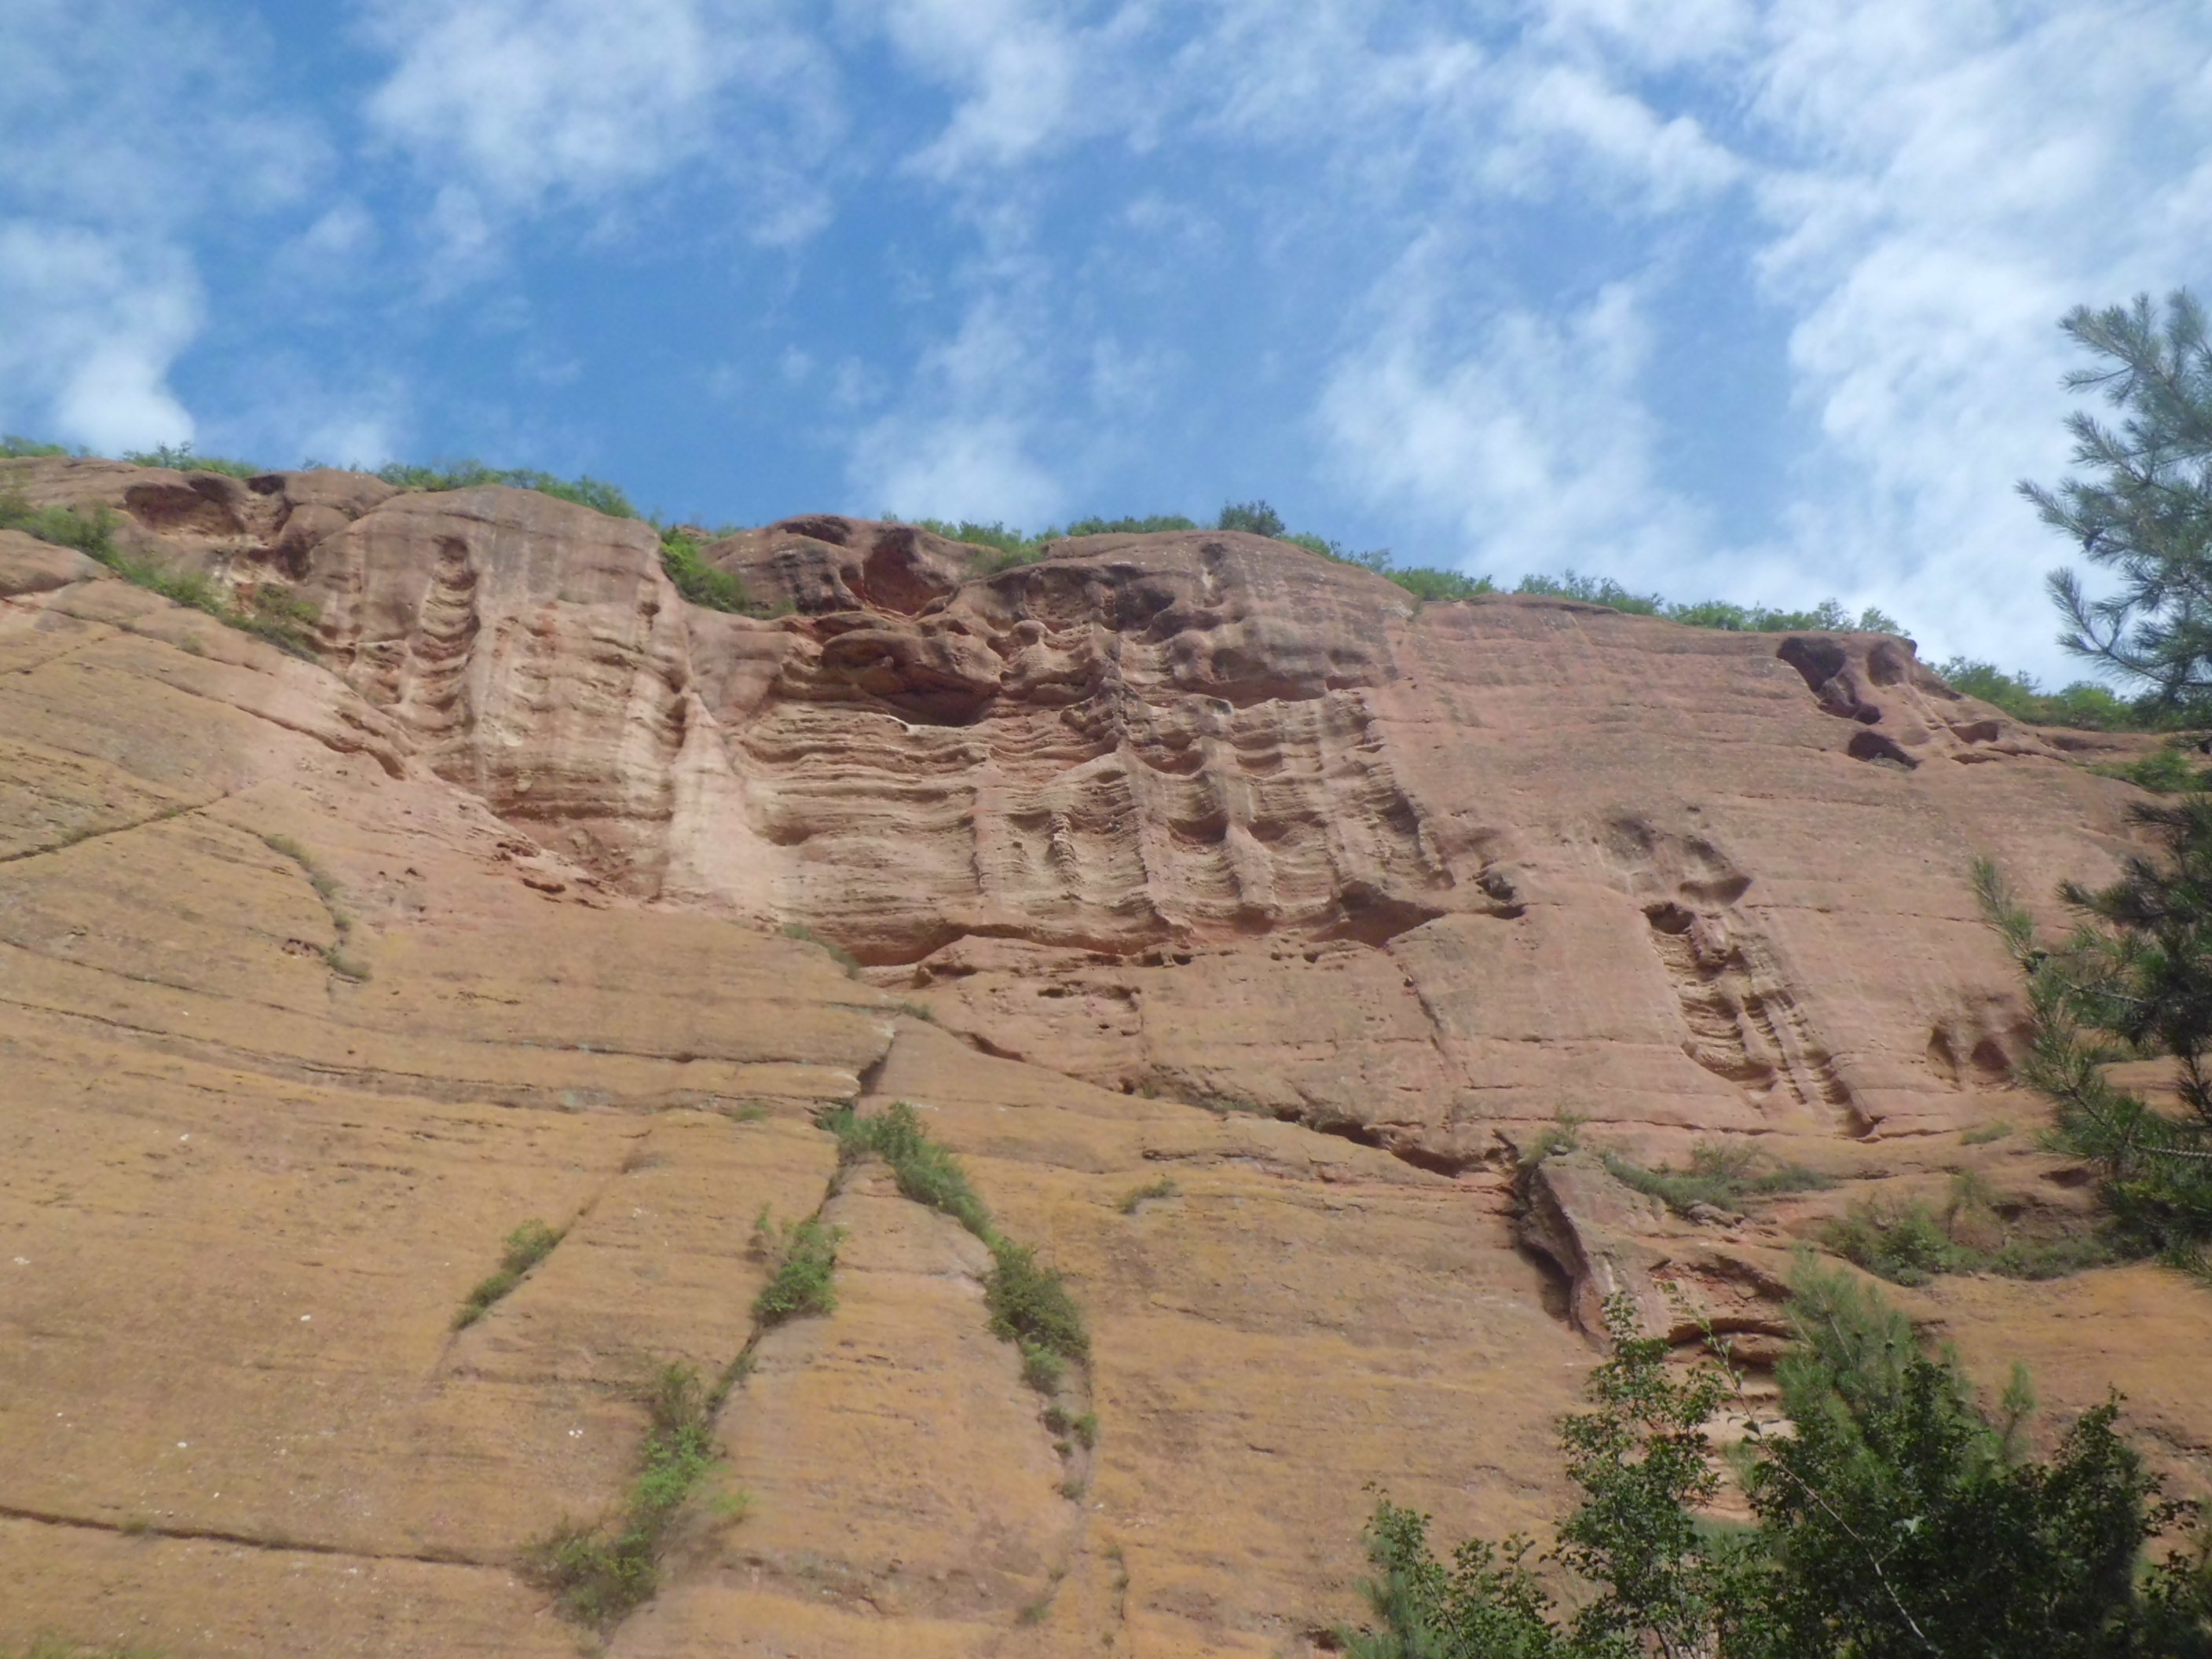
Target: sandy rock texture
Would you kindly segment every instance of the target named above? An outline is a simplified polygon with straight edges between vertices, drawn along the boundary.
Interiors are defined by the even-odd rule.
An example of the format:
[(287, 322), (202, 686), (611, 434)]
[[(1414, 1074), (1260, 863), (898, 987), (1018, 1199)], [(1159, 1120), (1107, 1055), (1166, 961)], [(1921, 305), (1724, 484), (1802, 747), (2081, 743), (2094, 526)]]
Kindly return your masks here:
[[(604, 1638), (617, 1656), (1311, 1653), (1358, 1607), (1358, 1529), (1376, 1480), (1453, 1531), (1541, 1530), (1562, 1498), (1551, 1423), (1575, 1401), (1603, 1295), (1686, 1340), (1705, 1321), (1770, 1358), (1791, 1254), (1853, 1202), (1942, 1196), (1969, 1177), (2007, 1228), (2057, 1235), (2087, 1222), (2082, 1174), (2035, 1148), (2036, 1104), (2008, 1083), (2021, 1013), (2009, 968), (1976, 916), (1966, 865), (1987, 852), (2032, 896), (2112, 870), (2136, 791), (2083, 767), (2100, 739), (2028, 731), (1951, 690), (1887, 635), (1705, 633), (1569, 602), (1502, 598), (1426, 606), (1371, 574), (1243, 534), (1085, 538), (1012, 566), (910, 527), (817, 515), (713, 543), (755, 615), (689, 605), (665, 577), (653, 529), (524, 490), (409, 493), (346, 472), (230, 477), (57, 459), (0, 463), (0, 489), (112, 512), (128, 553), (313, 604), (312, 644), (293, 656), (39, 541), (0, 536), (0, 1649), (43, 1632), (185, 1655), (574, 1654), (585, 1639), (526, 1569), (531, 1542), (620, 1504), (646, 1427), (638, 1385), (660, 1363), (739, 1375), (714, 1425), (728, 1505), (686, 1508), (657, 1595)], [(2026, 1358), (2056, 1419), (2121, 1384), (2150, 1454), (2188, 1490), (2212, 1486), (2212, 1297), (2152, 1267), (2035, 1284), (1956, 1278), (1899, 1298), (1991, 1379)], [(1054, 1429), (985, 1314), (983, 1247), (866, 1164), (840, 1171), (823, 1111), (899, 1100), (960, 1155), (1001, 1224), (1064, 1271), (1092, 1323), (1095, 1448)], [(1749, 1206), (1678, 1214), (1616, 1181), (1604, 1158), (1679, 1163), (1698, 1141), (1753, 1146), (1838, 1183)], [(761, 1212), (843, 1229), (836, 1311), (761, 1330)], [(483, 1319), (457, 1329), (461, 1303), (526, 1218), (564, 1230), (560, 1244)], [(1540, 1134), (1581, 1150), (1522, 1169)]]

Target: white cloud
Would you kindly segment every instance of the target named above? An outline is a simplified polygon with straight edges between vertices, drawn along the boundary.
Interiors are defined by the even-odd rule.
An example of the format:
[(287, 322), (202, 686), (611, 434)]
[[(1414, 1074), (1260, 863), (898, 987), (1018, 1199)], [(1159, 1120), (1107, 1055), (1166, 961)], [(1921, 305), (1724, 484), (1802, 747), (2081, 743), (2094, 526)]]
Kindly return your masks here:
[[(1653, 29), (1642, 54), (1621, 52), (1612, 32), (1557, 3), (1482, 33), (1435, 6), (1358, 3), (1356, 0), (1229, 0), (1211, 27), (1194, 36), (1176, 52), (1170, 87), (1199, 129), (1291, 152), (1319, 149), (1328, 159), (1324, 183), (1358, 207), (1404, 193), (1413, 211), (1430, 218), (1467, 210), (1488, 192), (1533, 198), (1573, 193), (1615, 209), (1666, 211), (1729, 186), (1741, 169), (1693, 114), (1662, 112), (1632, 82), (1667, 32)], [(1731, 0), (1697, 0), (1698, 11), (1730, 12)]]
[[(1409, 236), (1406, 268), (1374, 284), (1376, 322), (1337, 358), (1320, 423), (1343, 476), (1371, 508), (1407, 504), (1458, 529), (1498, 569), (1581, 564), (1649, 586), (1796, 605), (1830, 591), (1917, 623), (1939, 653), (1964, 649), (2067, 678), (2038, 578), (2069, 552), (2012, 494), (2017, 477), (2055, 477), (2066, 465), (2057, 379), (2072, 364), (2054, 322), (2067, 307), (2204, 279), (2212, 248), (2212, 27), (2186, 0), (1929, 6), (1913, 0), (1697, 0), (1685, 11), (1605, 0), (1549, 0), (1533, 23), (1454, 84), (1469, 106), (1503, 83), (1511, 88), (1480, 118), (1455, 125), (1432, 111), (1419, 143), (1455, 143), (1490, 187), (1563, 213), (1631, 202), (1659, 216), (1659, 227), (1608, 244), (1636, 286), (1584, 312), (1501, 278), (1443, 213)], [(1672, 250), (1664, 221), (1740, 182), (1748, 186), (1751, 275), (1788, 340), (1782, 368), (1800, 416), (1771, 529), (1731, 548), (1706, 545), (1642, 386), (1633, 323), (1660, 337), (1680, 330), (1745, 352), (1760, 331), (1705, 314), (1705, 273)], [(1418, 77), (1392, 75), (1327, 6), (1297, 40), (1274, 45), (1273, 65), (1303, 65), (1302, 99), (1334, 74), (1364, 88), (1370, 116)], [(1371, 137), (1373, 155), (1402, 156), (1410, 127)], [(1478, 339), (1439, 325), (1455, 315), (1492, 318)], [(1712, 417), (1741, 425), (1760, 412), (1722, 407)], [(1691, 109), (1723, 112), (1720, 130), (1698, 124)], [(1456, 270), (1436, 250), (1460, 246)]]
[(1734, 182), (1743, 170), (1735, 156), (1709, 137), (1697, 120), (1683, 113), (1663, 118), (1643, 100), (1619, 88), (1589, 64), (1553, 62), (1509, 68), (1502, 78), (1509, 82), (1500, 143), (1483, 158), (1487, 176), (1510, 188), (1540, 190), (1553, 171), (1589, 177), (1599, 191), (1626, 190), (1662, 212), (1713, 193)]
[(390, 74), (369, 96), (366, 111), (375, 131), (415, 161), (434, 189), (431, 228), (440, 257), (475, 263), (493, 252), (496, 215), (538, 210), (556, 200), (612, 204), (684, 169), (702, 169), (737, 181), (746, 197), (750, 240), (773, 246), (801, 241), (825, 223), (829, 206), (809, 170), (824, 163), (841, 125), (829, 61), (805, 33), (785, 22), (774, 0), (361, 0), (366, 39), (395, 59)]
[(1632, 69), (1661, 70), (1729, 59), (1741, 55), (1755, 39), (1762, 9), (1759, 0), (1669, 0), (1666, 5), (1653, 5), (1650, 0), (1539, 0), (1534, 33), (1549, 41), (1577, 48), (1607, 52)]
[(2048, 642), (2056, 627), (2036, 578), (2068, 553), (2009, 489), (2021, 474), (2054, 478), (2065, 465), (2057, 378), (2072, 365), (2054, 322), (2066, 307), (2203, 279), (2208, 222), (2180, 205), (2199, 185), (2160, 164), (2160, 150), (2197, 156), (2212, 146), (2212, 103), (2197, 95), (2212, 44), (2201, 10), (2189, 4), (1970, 6), (1931, 9), (1902, 0), (1790, 0), (1771, 9), (1755, 108), (1788, 163), (1771, 167), (1759, 199), (1772, 234), (1759, 264), (1766, 290), (1796, 318), (1788, 353), (1796, 399), (1815, 418), (1824, 445), (1808, 456), (1786, 529), (1800, 566), (1850, 569), (1889, 610), (1926, 628), (1933, 647), (2025, 662), (2054, 677), (2079, 673)]
[(1103, 55), (1057, 15), (1060, 8), (1019, 0), (878, 0), (874, 5), (848, 7), (848, 16), (882, 29), (899, 52), (928, 78), (957, 92), (957, 102), (942, 132), (910, 160), (915, 169), (941, 180), (957, 178), (974, 168), (1001, 167), (1049, 149), (1081, 126), (1097, 125), (1099, 111), (1081, 94), (1078, 74), (1086, 60), (1095, 67)]
[[(1735, 163), (1691, 116), (1662, 116), (1612, 75), (1587, 40), (1600, 32), (1593, 23), (1539, 19), (1491, 41), (1427, 6), (1340, 0), (1237, 0), (1187, 12), (1143, 3), (1083, 6), (1072, 0), (847, 0), (847, 19), (884, 34), (908, 66), (954, 95), (950, 116), (909, 162), (938, 181), (971, 181), (1042, 161), (1081, 139), (1112, 137), (1140, 152), (1185, 143), (1194, 135), (1288, 153), (1320, 148), (1330, 155), (1336, 190), (1405, 189), (1427, 163), (1439, 163), (1462, 184), (1521, 192), (1575, 176), (1626, 201), (1644, 198), (1662, 208), (1730, 183)], [(1739, 0), (1697, 0), (1705, 12), (1729, 12)]]
[(1320, 423), (1337, 468), (1368, 501), (1393, 505), (1415, 520), (1449, 526), (1459, 544), (1451, 562), (1504, 578), (1576, 565), (1620, 574), (1686, 556), (1693, 548), (1694, 516), (1657, 483), (1652, 452), (1656, 429), (1637, 391), (1650, 348), (1650, 330), (1630, 287), (1612, 285), (1580, 312), (1559, 318), (1516, 308), (1493, 315), (1474, 340), (1453, 343), (1439, 329), (1440, 304), (1419, 307), (1429, 315), (1394, 318), (1338, 365), (1321, 402)]
[(167, 384), (171, 365), (199, 330), (204, 310), (199, 284), (189, 260), (179, 252), (124, 236), (70, 226), (17, 220), (0, 222), (0, 316), (9, 319), (0, 335), (0, 409), (11, 428), (20, 422), (106, 452), (191, 441), (194, 422)]
[(1066, 493), (1030, 453), (1030, 435), (1023, 423), (996, 415), (965, 414), (927, 419), (896, 418), (878, 423), (864, 433), (856, 446), (850, 473), (864, 511), (891, 511), (908, 516), (1002, 522), (1018, 527), (1036, 528), (1062, 512)]
[(216, 208), (253, 214), (300, 201), (330, 163), (330, 150), (317, 125), (290, 112), (261, 85), (266, 42), (250, 21), (226, 17), (222, 27), (180, 6), (149, 0), (9, 0), (0, 7), (0, 63), (8, 66), (0, 93), (0, 177), (15, 211), (78, 222), (140, 228), (168, 228)]
[(190, 440), (194, 422), (168, 382), (173, 365), (199, 333), (206, 314), (192, 236), (211, 219), (249, 217), (298, 203), (329, 160), (319, 129), (275, 106), (257, 84), (262, 43), (250, 24), (219, 31), (175, 7), (144, 0), (9, 0), (0, 8), (0, 417), (9, 425), (107, 449)]
[(1049, 386), (1037, 328), (1007, 301), (991, 295), (971, 305), (957, 335), (925, 353), (911, 386), (894, 409), (860, 428), (853, 440), (847, 473), (860, 501), (913, 516), (996, 520), (1034, 528), (1064, 510), (1066, 489), (1034, 453), (1052, 417), (1042, 400)]
[(434, 156), (499, 197), (526, 203), (560, 185), (586, 194), (648, 178), (707, 146), (718, 53), (700, 8), (691, 0), (637, 0), (616, 7), (589, 0), (385, 0), (368, 11), (371, 37), (398, 57), (395, 69), (369, 100), (368, 116), (381, 131), (417, 153)]

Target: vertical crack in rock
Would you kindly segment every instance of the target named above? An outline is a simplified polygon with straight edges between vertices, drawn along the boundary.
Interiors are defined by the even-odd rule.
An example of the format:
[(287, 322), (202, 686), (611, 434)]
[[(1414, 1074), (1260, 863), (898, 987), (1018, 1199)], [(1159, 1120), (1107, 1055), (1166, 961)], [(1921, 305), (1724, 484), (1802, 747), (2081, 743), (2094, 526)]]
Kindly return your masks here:
[(1648, 937), (1687, 1026), (1683, 1051), (1705, 1069), (1738, 1085), (1778, 1127), (1810, 1122), (1832, 1132), (1857, 1137), (1869, 1127), (1826, 1046), (1820, 1041), (1775, 952), (1738, 904), (1753, 881), (1705, 836), (1669, 833), (1634, 817), (1619, 817), (1604, 826), (1602, 849), (1632, 889), (1647, 895), (1643, 908)]
[(1828, 1055), (1817, 1044), (1804, 1013), (1763, 942), (1732, 909), (1699, 915), (1670, 901), (1645, 908), (1653, 946), (1674, 987), (1691, 1035), (1684, 1050), (1704, 1068), (1742, 1086), (1778, 1117), (1813, 1115), (1844, 1134), (1860, 1135), (1867, 1127)]
[(443, 775), (468, 743), (476, 720), (468, 681), (470, 659), (482, 626), (476, 603), (478, 577), (465, 540), (450, 534), (439, 538), (435, 557), (417, 608), (415, 625), (392, 675), (389, 693), (395, 712), (421, 736), (430, 763)]

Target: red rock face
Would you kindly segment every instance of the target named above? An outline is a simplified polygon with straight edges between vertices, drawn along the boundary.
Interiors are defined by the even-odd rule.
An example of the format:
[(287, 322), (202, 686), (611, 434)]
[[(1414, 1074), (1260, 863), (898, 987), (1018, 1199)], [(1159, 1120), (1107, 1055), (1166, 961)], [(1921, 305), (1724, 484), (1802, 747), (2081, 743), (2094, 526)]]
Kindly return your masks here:
[(641, 898), (815, 930), (992, 1052), (1033, 1059), (1111, 1088), (1235, 1101), (1361, 1135), (1444, 1169), (1487, 1156), (1498, 1129), (1570, 1114), (1656, 1130), (1784, 1131), (1856, 1139), (1954, 1127), (2002, 1077), (2014, 1022), (2008, 969), (1974, 915), (1964, 874), (1976, 854), (1996, 855), (2030, 894), (2110, 868), (2127, 793), (1929, 673), (1905, 641), (1866, 635), (1727, 635), (1545, 598), (1422, 605), (1374, 574), (1249, 535), (1208, 532), (1086, 538), (993, 574), (983, 553), (909, 527), (819, 515), (725, 538), (708, 556), (784, 616), (761, 621), (687, 605), (662, 575), (653, 531), (528, 491), (488, 488), (424, 495), (332, 472), (236, 480), (48, 461), (32, 474), (54, 498), (113, 500), (143, 532), (231, 575), (278, 567), (320, 611), (319, 653), (427, 765), (607, 884)]
[[(1948, 689), (1889, 636), (1727, 635), (1545, 598), (1423, 605), (1370, 572), (1238, 533), (1085, 538), (1017, 566), (910, 527), (818, 515), (713, 542), (761, 615), (701, 610), (676, 592), (652, 529), (524, 490), (412, 493), (327, 471), (237, 480), (82, 461), (0, 462), (0, 488), (113, 511), (127, 551), (316, 605), (310, 663), (153, 598), (65, 551), (0, 533), (0, 1042), (33, 1101), (0, 1178), (0, 1220), (46, 1276), (0, 1280), (0, 1644), (133, 1608), (178, 1651), (334, 1652), (388, 1628), (387, 1651), (568, 1652), (574, 1641), (510, 1567), (552, 1519), (617, 1502), (641, 1425), (623, 1382), (651, 1359), (759, 1366), (717, 1433), (762, 1513), (733, 1532), (687, 1532), (664, 1595), (622, 1631), (620, 1654), (792, 1653), (1036, 1651), (1301, 1652), (1355, 1603), (1361, 1480), (1377, 1477), (1454, 1528), (1545, 1525), (1562, 1497), (1547, 1428), (1572, 1401), (1602, 1297), (1630, 1294), (1648, 1327), (1689, 1339), (1705, 1320), (1771, 1359), (1791, 1251), (1865, 1198), (1942, 1201), (1954, 1176), (1993, 1194), (1984, 1224), (2034, 1238), (2084, 1224), (2085, 1175), (2035, 1148), (2039, 1105), (2010, 1085), (2021, 1018), (2014, 974), (1977, 914), (1966, 870), (1986, 854), (2032, 898), (2113, 870), (2136, 791), (2079, 763), (2130, 740), (2029, 731)], [(2142, 1266), (2042, 1285), (1961, 1279), (1897, 1297), (1993, 1376), (2020, 1356), (2062, 1413), (2118, 1384), (2179, 1490), (2204, 1488), (2212, 1314)], [(1059, 1443), (984, 1321), (975, 1241), (868, 1177), (845, 1190), (817, 1113), (915, 1100), (1011, 1227), (1066, 1268), (1097, 1326), (1097, 1447)], [(840, 1313), (761, 1334), (744, 1316), (763, 1274), (743, 1230), (763, 1205), (850, 1227)], [(1678, 1163), (1700, 1141), (1761, 1151), (1838, 1182), (1751, 1208), (1672, 1210), (1621, 1185), (1606, 1159)], [(453, 1334), (451, 1309), (528, 1214), (574, 1221), (562, 1255), (483, 1322)], [(296, 1586), (307, 1562), (364, 1561), (373, 1619)], [(76, 1420), (146, 1425), (78, 1454), (46, 1433), (50, 1399)], [(238, 1593), (216, 1595), (202, 1551), (249, 1540)], [(132, 1567), (125, 1522), (158, 1503), (157, 1571)], [(859, 959), (853, 982), (779, 928), (805, 929)], [(1521, 1168), (1547, 1129), (1583, 1150)], [(285, 846), (327, 860), (338, 905)], [(272, 1484), (273, 1444), (313, 1475)], [(354, 1401), (336, 1435), (321, 1384)]]

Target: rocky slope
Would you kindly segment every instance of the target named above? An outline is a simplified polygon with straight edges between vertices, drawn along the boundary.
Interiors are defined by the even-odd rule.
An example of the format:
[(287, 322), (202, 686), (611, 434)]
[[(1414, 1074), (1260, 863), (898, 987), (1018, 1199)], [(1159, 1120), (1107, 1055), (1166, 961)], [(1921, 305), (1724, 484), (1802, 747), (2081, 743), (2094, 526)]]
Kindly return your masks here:
[[(1567, 602), (1504, 598), (1425, 606), (1368, 572), (1233, 533), (1085, 538), (1012, 569), (913, 528), (819, 516), (732, 537), (707, 550), (775, 616), (704, 611), (676, 594), (649, 527), (503, 488), (411, 495), (343, 472), (229, 477), (49, 459), (0, 464), (0, 489), (113, 509), (132, 553), (317, 606), (308, 661), (124, 583), (89, 560), (0, 532), (0, 1648), (42, 1631), (186, 1654), (569, 1654), (580, 1638), (518, 1566), (530, 1540), (618, 1503), (645, 1427), (635, 1385), (655, 1363), (750, 1366), (715, 1424), (744, 1519), (687, 1509), (660, 1594), (611, 1633), (615, 1655), (1302, 1653), (1351, 1613), (1370, 1479), (1456, 1528), (1540, 1528), (1560, 1498), (1549, 1428), (1587, 1370), (1595, 1301), (1626, 1287), (1655, 1326), (1769, 1332), (1790, 1249), (1851, 1202), (1981, 1181), (2008, 1228), (2054, 1233), (2081, 1224), (2081, 1175), (2033, 1148), (2037, 1106), (2008, 1085), (2020, 1013), (2009, 967), (1976, 918), (1965, 866), (1986, 851), (2030, 894), (2112, 869), (2132, 789), (2078, 764), (2087, 738), (2030, 732), (1950, 690), (1887, 636), (1711, 634)], [(2146, 1446), (2186, 1486), (2212, 1482), (2212, 1297), (2141, 1267), (2039, 1284), (1961, 1277), (1899, 1297), (1992, 1376), (2019, 1356), (2060, 1414), (2120, 1385)], [(981, 1246), (865, 1166), (840, 1181), (823, 1109), (913, 1101), (1007, 1224), (1066, 1271), (1094, 1324), (1095, 1451), (1056, 1436), (982, 1311)], [(1620, 1186), (1588, 1152), (1516, 1183), (1516, 1152), (1565, 1115), (1588, 1146), (1653, 1164), (1717, 1139), (1812, 1166), (1841, 1185), (1690, 1221)], [(763, 1207), (844, 1227), (836, 1313), (757, 1331), (751, 1223)], [(453, 1316), (526, 1217), (568, 1230), (519, 1290), (464, 1330)]]

